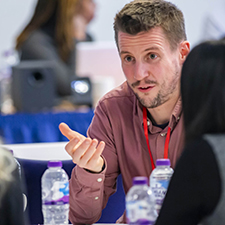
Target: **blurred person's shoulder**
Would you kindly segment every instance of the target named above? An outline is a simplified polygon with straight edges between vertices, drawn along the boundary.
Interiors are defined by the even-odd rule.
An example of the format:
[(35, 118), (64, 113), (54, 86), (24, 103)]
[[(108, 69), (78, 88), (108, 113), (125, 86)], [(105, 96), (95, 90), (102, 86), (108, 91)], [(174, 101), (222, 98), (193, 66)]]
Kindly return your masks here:
[(33, 31), (28, 35), (28, 36), (26, 40), (24, 41), (23, 46), (29, 47), (33, 47), (35, 45), (41, 46), (39, 45), (53, 44), (54, 42), (54, 41), (50, 36), (40, 29), (38, 29)]

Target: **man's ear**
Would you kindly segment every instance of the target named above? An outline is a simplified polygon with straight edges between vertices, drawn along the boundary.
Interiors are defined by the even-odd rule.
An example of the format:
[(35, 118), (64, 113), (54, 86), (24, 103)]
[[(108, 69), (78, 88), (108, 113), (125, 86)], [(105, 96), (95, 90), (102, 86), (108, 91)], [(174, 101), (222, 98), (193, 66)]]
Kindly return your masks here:
[(190, 51), (190, 43), (188, 41), (184, 41), (180, 43), (179, 52), (180, 50), (180, 61), (182, 65), (186, 59), (186, 58)]

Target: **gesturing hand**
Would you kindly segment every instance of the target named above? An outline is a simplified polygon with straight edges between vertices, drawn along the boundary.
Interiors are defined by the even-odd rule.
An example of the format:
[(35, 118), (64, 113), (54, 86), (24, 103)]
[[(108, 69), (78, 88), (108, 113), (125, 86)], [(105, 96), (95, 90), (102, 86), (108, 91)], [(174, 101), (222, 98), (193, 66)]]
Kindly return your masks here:
[(87, 138), (79, 133), (70, 129), (68, 125), (64, 123), (60, 123), (59, 128), (62, 134), (68, 138), (69, 139), (69, 143), (67, 144), (65, 148), (69, 155), (71, 156), (74, 163), (81, 167), (89, 170), (95, 172), (100, 172), (102, 169), (104, 162), (103, 158), (101, 156), (102, 151), (104, 150), (105, 144), (102, 140), (100, 143), (95, 139)]

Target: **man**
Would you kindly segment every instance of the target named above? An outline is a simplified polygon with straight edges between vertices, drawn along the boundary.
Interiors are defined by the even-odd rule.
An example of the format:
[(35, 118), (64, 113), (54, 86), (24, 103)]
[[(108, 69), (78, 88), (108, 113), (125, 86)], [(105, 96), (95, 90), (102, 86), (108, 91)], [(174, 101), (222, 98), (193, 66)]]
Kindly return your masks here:
[[(70, 220), (74, 223), (94, 223), (100, 218), (102, 210), (105, 206), (109, 196), (115, 192), (117, 176), (122, 173), (125, 194), (132, 185), (132, 177), (137, 176), (149, 176), (154, 167), (154, 163), (157, 158), (169, 157), (173, 168), (181, 153), (183, 145), (183, 131), (180, 94), (180, 77), (182, 65), (190, 50), (190, 46), (186, 39), (183, 16), (181, 11), (172, 4), (162, 0), (136, 0), (129, 3), (116, 15), (114, 23), (115, 37), (123, 68), (127, 81), (104, 96), (100, 101), (95, 110), (95, 115), (88, 131), (88, 139), (69, 129), (67, 125), (60, 123), (60, 130), (70, 141), (65, 148), (77, 165), (74, 169), (70, 183)], [(121, 222), (126, 222), (124, 217)]]

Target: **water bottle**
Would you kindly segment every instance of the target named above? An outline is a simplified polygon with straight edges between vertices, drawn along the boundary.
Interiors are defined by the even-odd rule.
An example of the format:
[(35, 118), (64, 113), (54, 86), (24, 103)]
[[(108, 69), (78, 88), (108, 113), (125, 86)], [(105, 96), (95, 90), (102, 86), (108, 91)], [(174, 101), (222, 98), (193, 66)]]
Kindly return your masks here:
[(126, 196), (126, 216), (127, 222), (128, 224), (143, 225), (153, 225), (155, 222), (157, 218), (157, 213), (155, 209), (155, 201), (154, 196), (151, 190), (148, 185), (148, 181), (147, 177), (134, 177), (133, 180), (133, 185), (128, 192)]
[(42, 211), (44, 220), (44, 224), (68, 224), (69, 202), (69, 185), (68, 176), (64, 170), (62, 168), (62, 162), (60, 161), (49, 161), (48, 164), (48, 168), (44, 173), (41, 179), (42, 193)]
[(19, 59), (18, 52), (12, 49), (11, 49), (4, 51), (0, 56), (0, 97), (1, 107), (1, 111), (6, 114), (11, 113), (13, 112), (14, 108), (13, 109), (13, 104), (11, 96), (11, 83), (12, 79), (11, 74), (12, 76), (12, 67), (18, 64), (19, 63)]
[(158, 214), (160, 210), (170, 181), (171, 177), (173, 173), (173, 169), (170, 166), (170, 160), (168, 159), (157, 159), (156, 162), (156, 167), (152, 172), (150, 176), (150, 186), (152, 190), (155, 197), (156, 203), (156, 208)]

